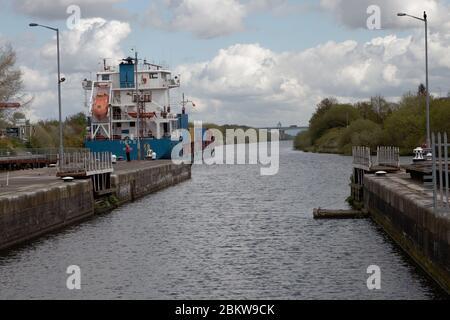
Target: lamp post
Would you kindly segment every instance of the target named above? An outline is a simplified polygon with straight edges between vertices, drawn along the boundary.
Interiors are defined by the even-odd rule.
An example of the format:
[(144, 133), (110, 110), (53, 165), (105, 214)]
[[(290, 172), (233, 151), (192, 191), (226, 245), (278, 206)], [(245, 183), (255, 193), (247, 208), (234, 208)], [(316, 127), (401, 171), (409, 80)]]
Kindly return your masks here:
[(426, 116), (427, 138), (427, 147), (431, 149), (431, 143), (430, 120), (430, 104), (429, 83), (428, 60), (428, 24), (427, 15), (425, 11), (422, 18), (414, 16), (404, 13), (398, 13), (397, 15), (400, 17), (407, 16), (421, 21), (424, 22), (425, 26), (425, 50), (426, 70)]
[(57, 40), (57, 61), (58, 83), (58, 97), (59, 119), (59, 160), (60, 164), (61, 164), (63, 157), (64, 152), (63, 139), (62, 113), (61, 102), (61, 83), (65, 81), (65, 78), (61, 78), (60, 69), (60, 51), (59, 34), (59, 30), (60, 29), (34, 23), (30, 23), (29, 26), (32, 27), (41, 27), (49, 29), (56, 32)]

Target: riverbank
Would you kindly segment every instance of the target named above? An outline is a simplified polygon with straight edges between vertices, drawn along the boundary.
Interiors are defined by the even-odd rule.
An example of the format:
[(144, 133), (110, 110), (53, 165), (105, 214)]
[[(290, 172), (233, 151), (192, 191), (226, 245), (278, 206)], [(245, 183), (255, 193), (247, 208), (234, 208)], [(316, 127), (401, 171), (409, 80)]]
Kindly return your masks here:
[(115, 171), (111, 176), (112, 193), (101, 196), (95, 195), (91, 179), (82, 180), (66, 183), (56, 177), (56, 172), (54, 168), (49, 168), (16, 172), (10, 173), (7, 177), (5, 173), (0, 180), (0, 251), (78, 222), (98, 214), (107, 212), (124, 204), (191, 178), (191, 165), (174, 165), (171, 161), (135, 162), (129, 163), (119, 163), (114, 166)]
[[(380, 97), (374, 97), (369, 101), (361, 101), (353, 104), (339, 103), (336, 99), (330, 98), (322, 100), (317, 107), (309, 122), (309, 129), (299, 134), (295, 139), (294, 144), (296, 149), (309, 152), (332, 153), (350, 155), (353, 146), (367, 146), (373, 149), (380, 145), (399, 147), (401, 155), (410, 155), (413, 150), (426, 142), (425, 113), (425, 99), (420, 89), (416, 94), (408, 93), (403, 96), (398, 103), (391, 103)], [(450, 116), (450, 98), (437, 98), (431, 97), (430, 104), (430, 120), (434, 132), (448, 132), (450, 128), (448, 120)]]

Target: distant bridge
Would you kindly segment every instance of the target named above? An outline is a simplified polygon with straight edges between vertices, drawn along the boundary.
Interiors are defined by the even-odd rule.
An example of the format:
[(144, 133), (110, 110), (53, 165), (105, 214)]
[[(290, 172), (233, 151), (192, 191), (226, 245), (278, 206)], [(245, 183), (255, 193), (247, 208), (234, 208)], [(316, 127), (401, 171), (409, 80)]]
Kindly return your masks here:
[(280, 132), (280, 136), (283, 140), (283, 137), (290, 136), (294, 137), (298, 135), (300, 133), (308, 130), (310, 128), (308, 127), (291, 126), (287, 127), (278, 126), (276, 127), (262, 127), (258, 129), (277, 130), (281, 131)]

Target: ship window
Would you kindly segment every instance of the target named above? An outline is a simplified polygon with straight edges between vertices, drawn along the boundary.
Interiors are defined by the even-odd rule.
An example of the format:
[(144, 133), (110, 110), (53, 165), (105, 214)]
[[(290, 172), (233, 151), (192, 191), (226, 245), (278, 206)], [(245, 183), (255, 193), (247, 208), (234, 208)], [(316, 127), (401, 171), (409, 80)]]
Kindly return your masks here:
[[(149, 102), (153, 101), (151, 99), (151, 94), (141, 94), (139, 97), (139, 101), (142, 102)], [(133, 103), (136, 103), (137, 99), (135, 94), (134, 94), (132, 99)]]
[(151, 79), (158, 79), (158, 74), (156, 73), (151, 73), (150, 76)]
[(131, 122), (130, 124), (130, 128), (131, 126), (132, 128), (136, 126), (136, 123), (135, 122)]
[(122, 124), (121, 123), (117, 123), (116, 126), (117, 128), (121, 128), (122, 126)]
[(109, 81), (110, 79), (110, 75), (102, 75), (102, 81)]

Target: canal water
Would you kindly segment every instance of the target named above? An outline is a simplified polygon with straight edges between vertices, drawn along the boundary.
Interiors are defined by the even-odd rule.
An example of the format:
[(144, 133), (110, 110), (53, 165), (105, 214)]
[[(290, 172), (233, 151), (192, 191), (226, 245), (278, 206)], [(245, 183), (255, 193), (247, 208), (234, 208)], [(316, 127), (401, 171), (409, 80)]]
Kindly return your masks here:
[[(312, 219), (313, 207), (346, 208), (345, 199), (349, 193), (350, 158), (334, 155), (308, 154), (292, 150), (292, 143), (281, 143), (280, 172), (274, 176), (260, 176), (259, 166), (194, 166), (191, 180), (65, 230), (45, 237), (0, 255), (0, 299), (38, 298), (61, 299), (270, 299), (435, 299), (444, 297), (442, 293), (386, 236), (371, 220), (316, 221)], [(66, 268), (71, 265), (78, 265), (81, 269), (82, 288), (79, 292), (66, 289)], [(367, 288), (367, 267), (374, 264), (381, 268), (381, 290), (371, 291)]]

